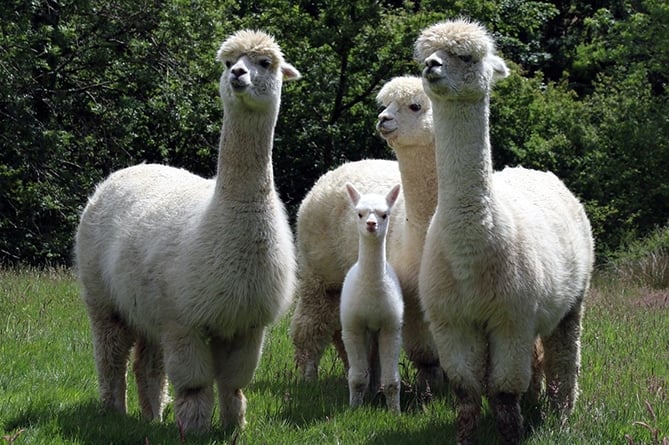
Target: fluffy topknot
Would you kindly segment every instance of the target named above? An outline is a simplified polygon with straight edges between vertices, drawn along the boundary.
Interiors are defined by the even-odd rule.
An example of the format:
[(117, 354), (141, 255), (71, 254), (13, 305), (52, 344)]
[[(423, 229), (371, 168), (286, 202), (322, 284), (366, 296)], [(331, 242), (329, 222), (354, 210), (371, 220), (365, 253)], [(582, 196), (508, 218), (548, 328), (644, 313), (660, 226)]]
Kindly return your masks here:
[(438, 50), (447, 51), (456, 55), (470, 55), (478, 59), (482, 59), (489, 54), (494, 54), (495, 50), (494, 41), (483, 26), (476, 22), (461, 18), (459, 19), (441, 22), (431, 26), (422, 31), (415, 44), (414, 58), (421, 64), (425, 59)]
[(381, 104), (387, 104), (394, 100), (410, 103), (418, 101), (418, 99), (427, 97), (426, 96), (423, 89), (422, 78), (415, 76), (400, 76), (392, 79), (384, 85), (378, 93), (376, 97), (377, 102)]
[(239, 30), (226, 39), (218, 50), (216, 60), (222, 62), (228, 59), (236, 59), (243, 54), (256, 56), (261, 55), (268, 56), (280, 63), (284, 62), (283, 54), (279, 46), (272, 36), (261, 31), (251, 30)]

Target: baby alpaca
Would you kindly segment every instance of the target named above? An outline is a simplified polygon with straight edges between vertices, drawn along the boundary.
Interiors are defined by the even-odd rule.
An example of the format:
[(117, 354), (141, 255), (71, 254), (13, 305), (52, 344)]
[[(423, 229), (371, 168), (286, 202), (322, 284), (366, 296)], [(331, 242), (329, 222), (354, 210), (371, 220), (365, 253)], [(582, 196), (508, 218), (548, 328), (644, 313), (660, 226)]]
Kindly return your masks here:
[[(357, 215), (359, 238), (358, 260), (347, 273), (342, 287), (340, 312), (343, 340), (350, 365), (348, 379), (351, 407), (361, 406), (366, 391), (370, 389), (373, 395), (378, 387), (379, 370), (375, 369), (380, 365), (380, 379), (388, 409), (400, 412), (400, 381), (398, 367), (403, 311), (403, 299), (399, 281), (392, 267), (386, 260), (386, 239), (390, 212), (399, 194), (399, 184), (392, 188), (386, 197), (376, 194), (360, 194), (354, 186), (347, 182), (346, 187), (353, 209)], [(374, 349), (379, 357), (371, 357)], [(379, 344), (373, 349), (372, 344)]]

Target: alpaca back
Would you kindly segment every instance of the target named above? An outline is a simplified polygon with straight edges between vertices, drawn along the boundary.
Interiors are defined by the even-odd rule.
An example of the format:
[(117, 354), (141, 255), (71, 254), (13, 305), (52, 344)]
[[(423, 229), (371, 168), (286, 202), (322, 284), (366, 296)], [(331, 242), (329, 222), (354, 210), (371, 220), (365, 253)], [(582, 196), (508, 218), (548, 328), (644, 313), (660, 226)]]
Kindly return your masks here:
[(544, 317), (539, 314), (537, 330), (544, 335), (552, 331), (560, 317), (550, 311), (551, 306), (557, 304), (566, 308), (579, 303), (588, 288), (594, 261), (594, 243), (591, 233), (591, 227), (583, 206), (559, 178), (549, 172), (544, 172), (517, 167), (504, 169), (493, 176), (495, 188), (506, 208), (513, 212), (511, 216), (516, 233), (513, 238), (518, 246), (523, 246), (523, 256), (527, 262), (526, 269), (536, 275), (529, 278), (531, 282), (542, 284), (533, 293), (539, 297), (539, 303), (547, 313)]
[[(197, 209), (205, 206), (213, 193), (214, 181), (201, 178), (184, 170), (160, 165), (142, 164), (117, 171), (97, 187), (83, 213), (76, 237), (75, 254), (77, 269), (84, 288), (96, 290), (84, 293), (84, 299), (89, 306), (110, 306), (134, 309), (128, 311), (129, 323), (138, 325), (137, 319), (150, 317), (154, 322), (160, 319), (166, 304), (156, 301), (158, 294), (156, 288), (164, 284), (165, 276), (159, 276), (152, 280), (147, 280), (154, 272), (167, 270), (177, 259), (184, 249), (184, 234), (197, 222), (198, 214)], [(148, 322), (147, 327), (157, 324)]]

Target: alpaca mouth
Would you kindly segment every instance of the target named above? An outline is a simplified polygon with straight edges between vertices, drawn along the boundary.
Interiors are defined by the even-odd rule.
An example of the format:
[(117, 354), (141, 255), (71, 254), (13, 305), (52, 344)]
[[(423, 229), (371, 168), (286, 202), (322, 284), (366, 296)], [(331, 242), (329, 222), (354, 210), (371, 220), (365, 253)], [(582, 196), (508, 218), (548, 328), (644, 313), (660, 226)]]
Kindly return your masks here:
[(441, 79), (441, 75), (434, 70), (433, 68), (429, 67), (424, 69), (422, 75), (423, 79), (427, 80), (428, 82), (433, 83)]
[(377, 128), (378, 132), (384, 137), (389, 135), (398, 130), (398, 127), (396, 127), (390, 128), (381, 123), (380, 122), (377, 126)]
[(238, 92), (244, 91), (250, 84), (250, 83), (241, 79), (231, 79), (230, 82), (231, 88), (232, 86), (233, 91)]
[(384, 137), (390, 136), (393, 133), (397, 131), (397, 129), (387, 129), (382, 127), (378, 129), (379, 133)]

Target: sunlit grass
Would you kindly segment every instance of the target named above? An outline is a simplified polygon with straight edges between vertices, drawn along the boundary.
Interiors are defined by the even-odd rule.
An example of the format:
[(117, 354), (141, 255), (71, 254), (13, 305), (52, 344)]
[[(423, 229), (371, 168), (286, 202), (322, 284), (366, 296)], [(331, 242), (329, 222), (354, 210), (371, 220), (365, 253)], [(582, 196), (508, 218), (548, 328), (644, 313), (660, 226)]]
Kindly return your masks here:
[[(164, 423), (149, 423), (140, 419), (133, 379), (129, 374), (129, 414), (125, 416), (101, 411), (97, 399), (97, 384), (87, 317), (78, 295), (77, 283), (68, 271), (28, 271), (0, 272), (0, 444), (182, 444), (182, 439), (174, 420), (172, 407), (168, 407)], [(669, 309), (662, 299), (662, 291), (623, 281), (610, 274), (600, 274), (594, 283), (585, 314), (582, 347), (581, 395), (572, 418), (564, 426), (551, 414), (534, 424), (527, 440), (528, 444), (658, 444), (669, 435)], [(331, 347), (321, 362), (321, 375), (318, 383), (303, 383), (293, 363), (293, 351), (288, 332), (289, 321), (287, 316), (269, 331), (261, 364), (253, 381), (245, 391), (249, 401), (247, 415), (249, 425), (245, 431), (223, 431), (217, 427), (203, 436), (186, 435), (186, 444), (454, 444), (454, 413), (449, 396), (435, 395), (428, 404), (412, 385), (414, 374), (404, 357), (400, 368), (404, 382), (402, 406), (404, 412), (398, 416), (385, 411), (380, 400), (356, 411), (348, 409), (348, 393), (343, 368)], [(482, 424), (481, 444), (498, 444), (491, 417), (485, 409)]]

